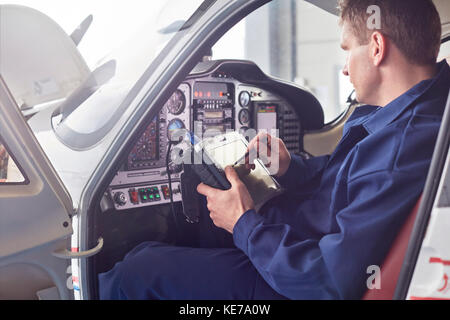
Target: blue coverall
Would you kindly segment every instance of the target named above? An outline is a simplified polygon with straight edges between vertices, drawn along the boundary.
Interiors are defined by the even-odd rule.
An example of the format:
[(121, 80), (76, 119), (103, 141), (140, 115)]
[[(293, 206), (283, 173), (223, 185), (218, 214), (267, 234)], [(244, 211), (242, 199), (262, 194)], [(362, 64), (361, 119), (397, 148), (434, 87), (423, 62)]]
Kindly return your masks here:
[(450, 87), (450, 68), (444, 60), (438, 65), (439, 73), (432, 79), (421, 82), (383, 108), (372, 106), (359, 106), (345, 125), (343, 138), (332, 155), (305, 160), (293, 154), (288, 172), (278, 180), (287, 190), (284, 195), (272, 200), (257, 213), (253, 209), (245, 212), (234, 227), (231, 245), (227, 248), (183, 248), (155, 242), (143, 243), (134, 249), (110, 271), (99, 275), (99, 292), (102, 299), (360, 299), (366, 289), (367, 267), (381, 264), (394, 239), (422, 192)]

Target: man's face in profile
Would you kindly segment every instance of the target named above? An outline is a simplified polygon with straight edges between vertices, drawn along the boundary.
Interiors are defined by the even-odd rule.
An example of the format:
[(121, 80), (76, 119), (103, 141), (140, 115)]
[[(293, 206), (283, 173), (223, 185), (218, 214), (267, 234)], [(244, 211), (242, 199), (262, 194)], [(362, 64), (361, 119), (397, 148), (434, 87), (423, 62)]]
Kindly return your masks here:
[(372, 104), (375, 99), (375, 91), (378, 86), (373, 64), (371, 62), (370, 55), (369, 44), (361, 44), (349, 22), (344, 21), (342, 26), (341, 45), (342, 49), (346, 51), (347, 53), (346, 63), (343, 70), (343, 74), (350, 77), (350, 81), (354, 86), (358, 102), (366, 104)]

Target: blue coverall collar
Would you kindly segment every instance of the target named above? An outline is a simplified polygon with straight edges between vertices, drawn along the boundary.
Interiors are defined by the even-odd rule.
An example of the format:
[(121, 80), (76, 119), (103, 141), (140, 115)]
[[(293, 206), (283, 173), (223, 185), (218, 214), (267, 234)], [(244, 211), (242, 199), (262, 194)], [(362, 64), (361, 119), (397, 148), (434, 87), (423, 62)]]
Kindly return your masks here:
[(422, 81), (384, 107), (378, 109), (375, 114), (365, 121), (363, 125), (369, 134), (372, 134), (381, 129), (382, 129), (391, 123), (407, 109), (415, 101), (438, 83), (444, 81), (448, 82), (450, 78), (450, 68), (446, 60), (444, 60), (438, 64), (439, 72), (434, 78)]

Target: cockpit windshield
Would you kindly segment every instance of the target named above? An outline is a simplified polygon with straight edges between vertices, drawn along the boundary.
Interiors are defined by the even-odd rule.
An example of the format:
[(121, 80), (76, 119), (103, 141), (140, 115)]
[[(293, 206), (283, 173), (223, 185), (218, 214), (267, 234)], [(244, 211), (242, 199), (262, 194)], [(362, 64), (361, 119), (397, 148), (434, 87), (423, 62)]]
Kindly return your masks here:
[(156, 61), (162, 50), (182, 31), (187, 31), (199, 14), (199, 6), (203, 3), (211, 3), (215, 1), (192, 0), (188, 1), (178, 0), (165, 0), (161, 10), (156, 14), (148, 14), (154, 18), (143, 22), (143, 27), (141, 28), (116, 50), (102, 59), (92, 71), (90, 75), (59, 107), (54, 113), (52, 119), (53, 128), (57, 135), (65, 144), (74, 149), (87, 149), (97, 144), (108, 133), (122, 115), (126, 113), (131, 101), (139, 90), (143, 80), (149, 76), (149, 66)]

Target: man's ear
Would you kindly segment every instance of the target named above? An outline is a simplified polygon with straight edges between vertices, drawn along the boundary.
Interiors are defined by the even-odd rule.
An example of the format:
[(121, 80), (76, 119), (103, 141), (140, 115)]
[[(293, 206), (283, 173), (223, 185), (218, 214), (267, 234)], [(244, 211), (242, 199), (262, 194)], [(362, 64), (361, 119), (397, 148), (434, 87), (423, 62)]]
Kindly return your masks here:
[(374, 66), (379, 66), (384, 60), (387, 54), (388, 46), (388, 44), (387, 37), (378, 31), (374, 31), (371, 36), (370, 39), (370, 58), (372, 59)]

